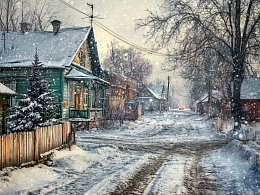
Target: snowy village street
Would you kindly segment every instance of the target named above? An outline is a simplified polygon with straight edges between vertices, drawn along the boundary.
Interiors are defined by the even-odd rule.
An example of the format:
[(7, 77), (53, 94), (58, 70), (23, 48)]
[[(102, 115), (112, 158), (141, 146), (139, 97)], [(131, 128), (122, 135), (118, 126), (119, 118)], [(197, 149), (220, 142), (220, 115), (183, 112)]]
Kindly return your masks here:
[[(143, 121), (125, 122), (123, 126), (106, 129), (99, 129), (91, 131), (77, 131), (77, 146), (72, 146), (72, 151), (67, 150), (55, 151), (54, 156), (54, 166), (37, 165), (24, 172), (24, 168), (11, 171), (1, 182), (0, 194), (20, 193), (25, 194), (84, 194), (88, 195), (97, 194), (258, 194), (258, 184), (259, 180), (257, 171), (250, 169), (250, 163), (234, 155), (227, 146), (228, 140), (225, 135), (217, 133), (212, 126), (212, 124), (191, 111), (187, 110), (183, 111), (173, 110), (173, 111), (161, 114), (157, 113), (145, 115)], [(24, 181), (25, 177), (29, 181)]]

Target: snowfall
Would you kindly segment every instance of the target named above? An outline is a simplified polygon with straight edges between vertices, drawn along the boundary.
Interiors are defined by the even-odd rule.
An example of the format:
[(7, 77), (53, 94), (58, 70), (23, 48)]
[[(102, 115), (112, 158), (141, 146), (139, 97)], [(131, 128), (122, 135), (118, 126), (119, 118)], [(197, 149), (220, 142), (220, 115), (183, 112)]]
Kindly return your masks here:
[[(76, 145), (71, 146), (71, 149), (55, 150), (50, 159), (51, 166), (39, 164), (29, 168), (9, 167), (0, 171), (0, 194), (76, 194), (95, 195), (108, 194), (114, 192), (116, 188), (126, 183), (135, 175), (163, 152), (165, 147), (172, 147), (179, 144), (227, 142), (224, 146), (206, 153), (200, 158), (199, 163), (209, 173), (209, 177), (218, 181), (219, 187), (216, 194), (260, 194), (259, 185), (260, 178), (259, 178), (260, 144), (257, 139), (251, 139), (255, 141), (245, 141), (249, 127), (243, 125), (241, 131), (232, 132), (228, 129), (223, 132), (217, 131), (214, 126), (214, 120), (210, 120), (205, 116), (201, 116), (187, 109), (183, 111), (173, 110), (163, 113), (146, 113), (141, 120), (133, 121), (125, 121), (122, 126), (116, 124), (105, 129), (101, 128), (88, 131), (84, 130), (84, 126), (80, 127), (76, 135)], [(150, 181), (145, 187), (143, 194), (189, 194), (184, 184), (185, 175), (195, 157), (177, 153), (168, 156), (166, 161), (161, 165), (155, 175), (151, 176)]]

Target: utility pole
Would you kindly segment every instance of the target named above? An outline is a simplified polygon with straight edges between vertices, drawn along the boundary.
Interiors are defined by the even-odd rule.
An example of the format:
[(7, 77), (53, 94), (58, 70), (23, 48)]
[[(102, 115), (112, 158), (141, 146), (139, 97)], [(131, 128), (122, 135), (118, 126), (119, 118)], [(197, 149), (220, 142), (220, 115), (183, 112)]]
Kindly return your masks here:
[(168, 76), (168, 82), (167, 95), (167, 106), (169, 109), (169, 90), (170, 80), (170, 76)]
[(210, 118), (212, 114), (211, 113), (211, 109), (212, 105), (211, 107), (212, 101), (212, 90), (211, 83), (211, 79), (210, 77), (209, 83), (209, 87), (208, 102), (208, 107), (209, 111), (208, 109), (209, 115)]
[(87, 5), (91, 7), (92, 12), (90, 17), (91, 25), (92, 26), (94, 16), (93, 15), (94, 5), (92, 4), (87, 3)]

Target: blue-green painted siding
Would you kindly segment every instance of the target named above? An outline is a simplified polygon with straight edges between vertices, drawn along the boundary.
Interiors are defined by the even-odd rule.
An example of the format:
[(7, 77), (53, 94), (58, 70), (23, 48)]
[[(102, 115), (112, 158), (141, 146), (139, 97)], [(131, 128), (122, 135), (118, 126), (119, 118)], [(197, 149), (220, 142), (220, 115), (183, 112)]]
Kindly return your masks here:
[[(21, 98), (22, 98), (21, 94), (26, 94), (27, 90), (28, 84), (27, 80), (30, 73), (29, 69), (23, 68), (0, 68), (0, 81), (7, 80), (11, 80), (15, 81), (16, 85), (16, 89), (15, 90), (18, 95), (16, 97), (17, 100)], [(54, 90), (53, 97), (55, 97), (55, 101), (60, 104), (59, 108), (59, 112), (61, 112), (62, 97), (63, 93), (62, 86), (63, 85), (62, 81), (63, 73), (63, 69), (44, 69), (43, 68), (42, 73), (43, 78), (51, 82), (50, 83), (49, 89)]]

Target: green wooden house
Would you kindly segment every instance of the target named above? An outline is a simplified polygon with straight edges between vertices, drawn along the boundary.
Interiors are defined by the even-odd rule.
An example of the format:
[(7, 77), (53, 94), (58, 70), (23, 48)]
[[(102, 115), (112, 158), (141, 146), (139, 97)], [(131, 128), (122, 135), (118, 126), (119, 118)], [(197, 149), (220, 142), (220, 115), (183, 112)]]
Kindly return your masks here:
[(0, 47), (0, 82), (8, 86), (18, 94), (12, 101), (13, 106), (21, 96), (21, 94), (25, 94), (27, 89), (27, 78), (30, 73), (29, 68), (33, 60), (36, 49), (40, 60), (43, 64), (42, 74), (46, 79), (50, 81), (50, 89), (55, 90), (54, 95), (59, 106), (59, 110), (57, 110), (57, 118), (61, 118), (65, 119), (72, 118), (101, 118), (103, 113), (104, 98), (105, 92), (110, 84), (103, 79), (103, 72), (101, 68), (97, 49), (97, 45), (94, 36), (93, 27), (80, 27), (59, 29), (60, 22), (56, 20), (52, 22), (53, 26), (53, 31), (28, 31), (30, 26), (25, 27), (26, 23), (22, 22), (21, 32), (12, 32), (5, 35), (4, 43), (5, 47)]

